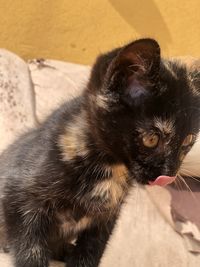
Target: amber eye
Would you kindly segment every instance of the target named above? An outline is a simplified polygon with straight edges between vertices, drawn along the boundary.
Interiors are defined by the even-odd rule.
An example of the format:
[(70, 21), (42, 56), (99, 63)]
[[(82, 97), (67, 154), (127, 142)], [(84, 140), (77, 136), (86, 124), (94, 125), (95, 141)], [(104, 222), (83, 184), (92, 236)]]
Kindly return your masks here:
[(182, 144), (182, 146), (186, 146), (190, 145), (193, 140), (193, 135), (191, 134), (189, 134), (184, 140)]
[(143, 141), (143, 145), (146, 147), (152, 148), (156, 147), (159, 141), (159, 136), (156, 134), (152, 134), (153, 133), (149, 134), (145, 134), (147, 135), (143, 136), (142, 141)]

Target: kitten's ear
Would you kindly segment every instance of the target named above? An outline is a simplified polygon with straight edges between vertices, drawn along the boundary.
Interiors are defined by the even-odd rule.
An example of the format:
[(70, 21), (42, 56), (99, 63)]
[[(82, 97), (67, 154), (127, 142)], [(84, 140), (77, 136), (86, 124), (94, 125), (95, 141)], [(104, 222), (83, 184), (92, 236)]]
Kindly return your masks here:
[(146, 93), (152, 88), (153, 88), (158, 81), (158, 76), (160, 65), (160, 48), (158, 44), (155, 40), (151, 39), (141, 39), (136, 41), (129, 44), (120, 50), (117, 56), (113, 60), (110, 65), (107, 72), (106, 77), (107, 88), (114, 91), (119, 90), (123, 92), (125, 90), (127, 95), (128, 93), (132, 98), (136, 98), (140, 97)]

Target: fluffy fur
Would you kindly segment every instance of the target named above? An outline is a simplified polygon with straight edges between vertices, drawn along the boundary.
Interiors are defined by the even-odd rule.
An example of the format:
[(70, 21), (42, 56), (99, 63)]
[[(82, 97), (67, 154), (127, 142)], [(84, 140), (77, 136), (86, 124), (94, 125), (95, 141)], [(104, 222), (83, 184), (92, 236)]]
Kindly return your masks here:
[[(65, 259), (67, 267), (94, 267), (98, 265), (122, 203), (134, 180), (142, 184), (146, 184), (160, 175), (176, 175), (182, 162), (180, 155), (188, 153), (199, 131), (200, 96), (199, 91), (199, 72), (188, 73), (186, 67), (178, 62), (165, 61), (160, 59), (160, 49), (158, 43), (151, 39), (141, 39), (103, 55), (98, 58), (93, 68), (88, 85), (80, 97), (62, 106), (51, 115), (40, 127), (29, 132), (24, 135), (7, 149), (0, 157), (0, 175), (2, 179), (1, 188), (2, 193), (1, 226), (6, 228), (8, 241), (14, 256), (15, 267), (47, 267), (50, 258)], [(148, 133), (158, 134), (160, 143), (154, 148), (145, 147), (141, 140)], [(190, 133), (195, 137), (187, 147), (182, 146), (184, 140)]]

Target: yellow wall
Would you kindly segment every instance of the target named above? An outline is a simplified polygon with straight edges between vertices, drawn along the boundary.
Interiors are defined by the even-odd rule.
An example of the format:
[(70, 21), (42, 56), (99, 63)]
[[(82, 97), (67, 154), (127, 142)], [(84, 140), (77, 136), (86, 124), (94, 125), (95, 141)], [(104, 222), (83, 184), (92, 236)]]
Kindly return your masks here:
[(200, 55), (200, 0), (0, 0), (0, 46), (8, 49), (17, 53), (25, 59), (37, 57), (44, 57), (64, 60), (81, 63), (90, 64), (94, 61), (95, 56), (99, 53), (127, 42), (135, 38), (142, 37), (153, 37), (159, 40), (165, 55), (184, 55), (188, 54), (196, 56)]

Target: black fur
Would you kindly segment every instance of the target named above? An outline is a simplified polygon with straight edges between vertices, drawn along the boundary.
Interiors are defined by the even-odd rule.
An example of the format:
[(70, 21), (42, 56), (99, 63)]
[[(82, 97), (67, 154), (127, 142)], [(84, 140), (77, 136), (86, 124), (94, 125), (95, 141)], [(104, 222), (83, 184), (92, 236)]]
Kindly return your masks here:
[[(199, 83), (199, 73), (196, 71), (189, 73), (184, 65), (177, 62), (164, 61), (160, 59), (160, 48), (156, 41), (149, 39), (141, 39), (99, 57), (94, 65), (88, 85), (80, 97), (70, 102), (65, 104), (56, 111), (38, 128), (31, 131), (24, 135), (7, 149), (0, 157), (0, 169), (3, 215), (1, 215), (1, 225), (6, 228), (8, 241), (14, 254), (15, 267), (47, 267), (50, 258), (65, 259), (68, 267), (94, 267), (98, 265), (107, 241), (112, 230), (121, 205), (133, 181), (146, 184), (160, 175), (175, 175), (181, 166), (180, 153), (187, 153), (195, 141), (195, 137), (189, 147), (182, 147), (183, 141), (188, 134), (198, 135), (199, 129), (200, 98)], [(159, 145), (154, 148), (146, 148), (142, 142), (142, 135), (146, 132), (152, 132), (159, 135)], [(170, 133), (163, 133), (156, 125), (155, 119), (173, 124)], [(117, 166), (124, 167), (127, 172), (122, 176), (115, 177), (115, 170)], [(75, 245), (71, 242), (73, 238), (77, 238)]]

